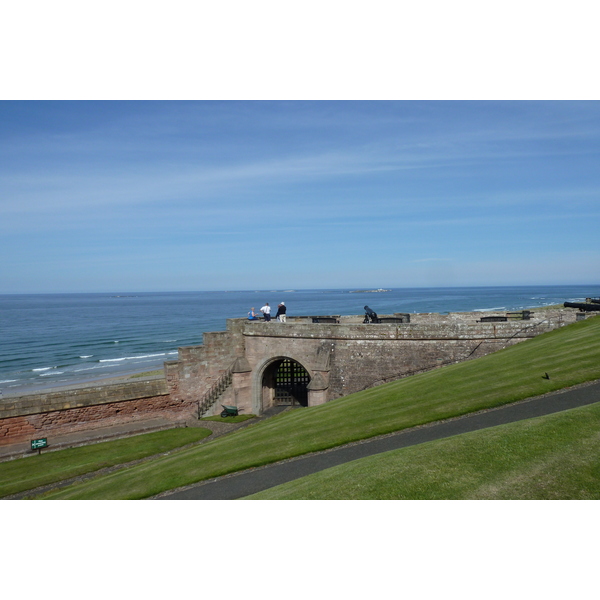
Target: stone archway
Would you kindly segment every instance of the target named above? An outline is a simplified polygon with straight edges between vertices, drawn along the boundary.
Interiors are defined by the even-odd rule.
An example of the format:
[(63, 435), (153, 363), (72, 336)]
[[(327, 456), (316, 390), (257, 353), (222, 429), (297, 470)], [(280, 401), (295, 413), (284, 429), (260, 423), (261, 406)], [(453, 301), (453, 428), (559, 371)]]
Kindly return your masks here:
[(260, 412), (272, 407), (284, 405), (293, 406), (308, 406), (308, 388), (311, 378), (306, 368), (298, 362), (288, 357), (279, 357), (270, 361), (262, 371), (262, 375), (260, 379)]

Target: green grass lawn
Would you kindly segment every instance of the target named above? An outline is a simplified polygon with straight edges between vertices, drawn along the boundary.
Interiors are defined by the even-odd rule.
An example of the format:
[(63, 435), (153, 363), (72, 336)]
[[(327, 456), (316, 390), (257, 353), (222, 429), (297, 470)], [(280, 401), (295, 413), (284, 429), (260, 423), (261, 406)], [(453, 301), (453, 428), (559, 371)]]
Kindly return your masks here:
[(50, 452), (0, 463), (0, 497), (14, 494), (45, 485), (54, 483), (104, 468), (136, 460), (175, 449), (205, 438), (211, 434), (210, 430), (203, 428), (177, 428), (133, 436), (127, 438)]
[[(505, 404), (591, 380), (600, 379), (600, 318), (594, 317), (537, 337), (479, 359), (453, 365), (377, 387), (333, 401), (321, 406), (284, 413), (198, 447), (182, 451), (49, 494), (50, 498), (145, 498), (164, 491), (221, 475), (361, 439)], [(541, 377), (547, 372), (551, 379)]]
[(245, 414), (243, 415), (239, 414), (235, 416), (222, 417), (218, 415), (217, 416), (205, 417), (200, 420), (203, 421), (212, 421), (226, 423), (234, 424), (243, 422), (251, 419), (256, 418), (256, 415), (250, 414)]
[(545, 416), (451, 437), (358, 460), (326, 470), (253, 495), (247, 499), (334, 500), (359, 500), (512, 499), (600, 499), (600, 403)]

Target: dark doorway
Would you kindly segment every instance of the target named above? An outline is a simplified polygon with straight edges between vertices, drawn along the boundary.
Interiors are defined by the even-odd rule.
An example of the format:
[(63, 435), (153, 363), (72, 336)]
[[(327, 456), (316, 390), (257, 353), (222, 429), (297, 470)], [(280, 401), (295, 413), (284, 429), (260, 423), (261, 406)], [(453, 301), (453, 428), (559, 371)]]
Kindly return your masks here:
[(274, 405), (299, 405), (304, 407), (308, 406), (308, 392), (307, 387), (310, 380), (310, 376), (304, 367), (295, 361), (288, 359), (283, 359), (274, 365), (275, 372), (274, 383)]

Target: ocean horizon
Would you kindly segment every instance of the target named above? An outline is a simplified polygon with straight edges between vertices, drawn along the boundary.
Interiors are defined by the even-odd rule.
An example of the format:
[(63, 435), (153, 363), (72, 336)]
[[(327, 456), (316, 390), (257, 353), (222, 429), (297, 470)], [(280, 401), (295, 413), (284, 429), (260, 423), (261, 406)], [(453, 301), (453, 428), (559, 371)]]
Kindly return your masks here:
[(227, 318), (245, 318), (251, 307), (258, 311), (267, 301), (275, 309), (284, 300), (290, 315), (344, 315), (363, 314), (365, 304), (379, 314), (408, 313), (436, 313), (522, 310), (600, 297), (600, 284), (589, 285), (414, 288), (372, 288), (183, 292), (137, 292), (38, 294), (0, 294), (0, 392), (6, 397), (124, 375), (161, 369), (165, 361), (177, 360), (179, 347), (202, 344), (204, 332), (225, 330)]

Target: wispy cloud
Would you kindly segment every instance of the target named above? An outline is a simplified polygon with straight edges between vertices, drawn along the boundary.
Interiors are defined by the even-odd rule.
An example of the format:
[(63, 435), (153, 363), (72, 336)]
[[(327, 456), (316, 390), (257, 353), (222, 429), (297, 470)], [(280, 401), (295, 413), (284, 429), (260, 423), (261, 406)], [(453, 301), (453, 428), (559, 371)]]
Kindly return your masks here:
[[(319, 256), (335, 257), (337, 268), (350, 270), (370, 255), (392, 272), (400, 261), (425, 268), (460, 261), (472, 254), (493, 262), (506, 246), (538, 257), (554, 245), (595, 245), (591, 231), (600, 221), (600, 178), (598, 171), (600, 104), (520, 103), (240, 103), (76, 104), (70, 106), (35, 104), (36, 115), (18, 125), (31, 106), (23, 106), (0, 124), (0, 230), (21, 258), (21, 271), (36, 272), (35, 255), (51, 256), (58, 269), (78, 253), (77, 271), (87, 261), (98, 269), (105, 255), (108, 279), (120, 255), (144, 265), (163, 256), (181, 262), (181, 270), (194, 271), (193, 257), (206, 263), (208, 257), (225, 272), (242, 256), (270, 256), (310, 269)], [(266, 277), (251, 266), (260, 281)]]

